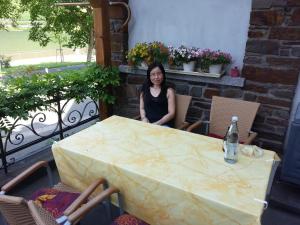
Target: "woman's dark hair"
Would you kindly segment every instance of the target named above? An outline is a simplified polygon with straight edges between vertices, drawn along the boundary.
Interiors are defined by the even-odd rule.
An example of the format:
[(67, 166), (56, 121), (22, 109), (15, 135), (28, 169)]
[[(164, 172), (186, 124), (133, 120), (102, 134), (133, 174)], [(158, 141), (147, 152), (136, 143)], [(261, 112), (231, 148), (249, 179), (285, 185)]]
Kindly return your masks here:
[(141, 90), (141, 91), (145, 93), (145, 90), (151, 87), (152, 85), (153, 87), (153, 84), (150, 79), (150, 74), (153, 69), (157, 67), (160, 69), (163, 75), (163, 80), (161, 84), (161, 86), (162, 90), (163, 90), (167, 89), (166, 84), (166, 79), (165, 70), (162, 64), (157, 62), (155, 62), (151, 64), (148, 67), (147, 72), (147, 76), (146, 81), (145, 81)]

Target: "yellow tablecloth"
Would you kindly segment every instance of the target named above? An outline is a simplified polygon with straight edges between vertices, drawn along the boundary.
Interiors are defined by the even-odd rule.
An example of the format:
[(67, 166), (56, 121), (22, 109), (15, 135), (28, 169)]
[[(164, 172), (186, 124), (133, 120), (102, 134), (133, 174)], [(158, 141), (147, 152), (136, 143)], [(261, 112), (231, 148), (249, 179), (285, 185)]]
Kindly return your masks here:
[(217, 139), (174, 129), (158, 126), (116, 116), (113, 116), (53, 145), (53, 152), (60, 176), (63, 182), (74, 187), (82, 190), (97, 177), (104, 176), (114, 186), (119, 188), (124, 197), (126, 211), (154, 225), (210, 225), (214, 224), (231, 225), (249, 225), (260, 224), (260, 218), (264, 205), (258, 200), (264, 200), (276, 153), (269, 151), (264, 151), (263, 158), (255, 159), (240, 155), (237, 163), (232, 165), (224, 162), (222, 148), (222, 141)]

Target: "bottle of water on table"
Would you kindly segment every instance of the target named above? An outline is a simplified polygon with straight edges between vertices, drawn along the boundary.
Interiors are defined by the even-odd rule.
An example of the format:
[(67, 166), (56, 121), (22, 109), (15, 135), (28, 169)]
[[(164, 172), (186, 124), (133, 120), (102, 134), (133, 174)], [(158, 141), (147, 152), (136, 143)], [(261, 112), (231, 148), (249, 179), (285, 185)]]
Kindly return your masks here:
[(224, 160), (229, 163), (233, 164), (237, 162), (238, 151), (239, 139), (237, 121), (238, 123), (238, 117), (233, 115), (230, 126), (227, 132), (227, 134), (224, 140)]

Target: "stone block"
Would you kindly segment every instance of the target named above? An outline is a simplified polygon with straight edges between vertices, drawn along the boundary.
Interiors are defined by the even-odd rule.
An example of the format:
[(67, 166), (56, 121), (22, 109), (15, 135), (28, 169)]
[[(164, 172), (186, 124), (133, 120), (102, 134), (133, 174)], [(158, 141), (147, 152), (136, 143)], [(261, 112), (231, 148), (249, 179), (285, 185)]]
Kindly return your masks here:
[(283, 89), (274, 89), (276, 90), (271, 90), (270, 93), (275, 97), (290, 99), (292, 99), (293, 98), (295, 93), (292, 91), (287, 90)]
[(257, 95), (252, 93), (244, 93), (244, 95), (243, 99), (247, 101), (251, 101), (255, 102), (257, 98)]
[(283, 150), (283, 142), (273, 141), (272, 140), (272, 139), (267, 140), (265, 139), (261, 140), (260, 139), (261, 145), (262, 148), (274, 151), (280, 154), (282, 154)]
[(268, 91), (269, 85), (265, 85), (258, 83), (254, 83), (247, 81), (246, 82), (246, 83), (244, 87), (244, 90), (254, 92), (263, 93), (267, 93)]
[(261, 64), (262, 62), (262, 57), (260, 56), (252, 56), (246, 55), (244, 58), (244, 63), (247, 64)]
[(279, 55), (282, 56), (290, 56), (290, 54), (291, 50), (289, 49), (280, 49), (279, 51)]
[(277, 7), (280, 6), (286, 6), (287, 5), (287, 1), (289, 0), (273, 0), (272, 5), (273, 6)]
[(282, 57), (267, 57), (266, 60), (267, 63), (272, 66), (278, 66), (284, 68), (282, 67), (290, 68), (294, 68), (299, 70), (300, 68), (300, 58)]
[(300, 9), (298, 8), (299, 9), (295, 9), (291, 17), (291, 25), (298, 26), (300, 25)]
[(274, 26), (282, 24), (284, 20), (284, 14), (282, 10), (266, 10), (264, 11), (260, 10), (258, 11), (252, 11), (251, 14), (250, 23), (251, 25), (262, 26)]
[(176, 84), (176, 85), (175, 89), (177, 94), (188, 95), (189, 95), (189, 87), (188, 85), (184, 85)]
[(288, 120), (290, 117), (290, 112), (289, 110), (285, 110), (275, 109), (277, 110), (273, 110), (272, 114), (275, 118), (276, 117)]
[(284, 140), (284, 136), (282, 135), (277, 134), (276, 131), (274, 133), (270, 132), (264, 132), (260, 131), (258, 135), (259, 135), (259, 138), (268, 139), (268, 140), (272, 140), (280, 142), (283, 142)]
[(252, 3), (252, 9), (261, 9), (270, 8), (272, 4), (272, 0), (253, 0)]
[(195, 107), (202, 109), (206, 109), (209, 110), (211, 109), (211, 103), (206, 101), (201, 101), (201, 100), (199, 101), (193, 101), (192, 106)]
[(248, 33), (248, 37), (251, 38), (261, 38), (266, 36), (266, 32), (262, 31), (258, 31), (250, 30)]
[(187, 116), (185, 117), (190, 118), (197, 118), (199, 121), (202, 117), (203, 110), (196, 107), (189, 107), (187, 114)]
[(286, 40), (299, 40), (300, 38), (300, 28), (296, 27), (272, 27), (271, 29), (269, 38), (271, 39)]
[(291, 56), (300, 57), (300, 47), (296, 47), (292, 48), (291, 54), (293, 55)]
[(258, 99), (256, 100), (262, 104), (278, 106), (289, 108), (291, 107), (291, 104), (292, 102), (288, 100), (282, 100), (275, 98), (266, 97), (262, 96), (258, 96)]
[(117, 19), (126, 19), (127, 15), (127, 12), (124, 7), (115, 5), (116, 6), (110, 6), (109, 9), (109, 14), (110, 18)]
[(277, 126), (282, 126), (287, 127), (289, 122), (288, 120), (285, 120), (277, 118), (266, 118), (266, 123), (269, 124)]
[(218, 89), (206, 89), (204, 93), (204, 97), (207, 98), (211, 99), (213, 95), (214, 96), (220, 96), (220, 90)]
[(111, 42), (111, 51), (114, 52), (122, 52), (123, 50), (123, 44), (119, 42)]
[(223, 94), (220, 94), (224, 97), (233, 98), (241, 98), (243, 95), (243, 91), (240, 89), (228, 88), (230, 89), (224, 89), (220, 92)]
[(278, 109), (278, 108), (270, 106), (262, 105), (261, 105), (258, 110), (258, 115), (265, 117), (269, 117), (273, 115), (273, 111), (276, 109)]
[(190, 95), (194, 97), (198, 97), (201, 98), (202, 96), (202, 88), (200, 87), (192, 87), (190, 91)]
[(296, 85), (298, 80), (298, 70), (286, 69), (277, 69), (260, 67), (250, 66), (244, 66), (242, 74), (243, 74), (245, 78), (251, 81), (259, 82), (264, 83), (274, 83), (290, 85)]
[(298, 0), (288, 0), (288, 1), (287, 5), (290, 6), (300, 6), (300, 1)]
[(129, 77), (128, 75), (128, 84), (143, 84), (145, 80), (145, 77), (143, 76), (134, 76), (130, 75)]
[(246, 47), (246, 51), (249, 52), (254, 53), (265, 54), (278, 55), (279, 53), (279, 43), (278, 41), (262, 40), (248, 40)]

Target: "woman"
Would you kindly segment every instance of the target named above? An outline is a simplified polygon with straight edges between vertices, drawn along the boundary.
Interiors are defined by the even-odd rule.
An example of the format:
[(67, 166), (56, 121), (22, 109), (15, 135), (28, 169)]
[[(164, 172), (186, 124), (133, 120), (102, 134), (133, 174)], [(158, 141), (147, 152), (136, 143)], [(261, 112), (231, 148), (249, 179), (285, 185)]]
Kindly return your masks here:
[(175, 108), (175, 94), (174, 90), (166, 85), (166, 80), (165, 71), (161, 63), (154, 63), (149, 66), (147, 72), (147, 78), (142, 88), (140, 99), (140, 114), (142, 121), (150, 123), (172, 127), (174, 126)]

